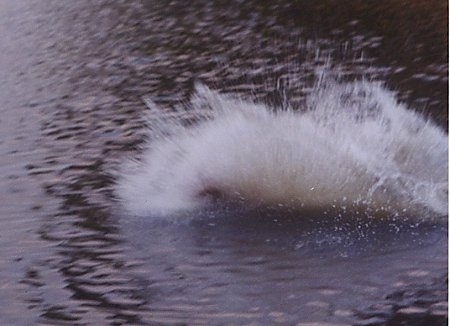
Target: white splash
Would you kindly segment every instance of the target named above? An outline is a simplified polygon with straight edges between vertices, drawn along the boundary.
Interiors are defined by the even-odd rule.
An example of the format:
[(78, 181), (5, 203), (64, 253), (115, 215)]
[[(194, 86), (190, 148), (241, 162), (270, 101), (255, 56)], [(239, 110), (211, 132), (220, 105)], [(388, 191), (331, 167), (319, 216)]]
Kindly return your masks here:
[(142, 160), (127, 167), (118, 185), (118, 194), (126, 208), (133, 214), (154, 216), (169, 215), (210, 207), (222, 200), (239, 200), (247, 205), (286, 205), (306, 212), (325, 211), (334, 207), (398, 214), (406, 211), (410, 214), (427, 212), (433, 215), (447, 215), (448, 163), (448, 135), (434, 124), (397, 102), (393, 94), (377, 83), (364, 81), (343, 84), (328, 81), (319, 83), (307, 99), (306, 109), (301, 112), (290, 109), (276, 110), (216, 93), (203, 86), (199, 86), (189, 108), (169, 112), (160, 109), (150, 101), (149, 130), (150, 142)]

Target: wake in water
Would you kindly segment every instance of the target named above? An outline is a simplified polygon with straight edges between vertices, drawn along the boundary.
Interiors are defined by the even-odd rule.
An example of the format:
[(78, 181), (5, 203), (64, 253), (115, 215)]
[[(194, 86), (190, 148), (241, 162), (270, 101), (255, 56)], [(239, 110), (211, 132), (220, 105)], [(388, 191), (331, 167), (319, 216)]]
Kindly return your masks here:
[(306, 101), (306, 106), (301, 112), (290, 108), (278, 110), (219, 94), (199, 84), (189, 107), (169, 112), (162, 110), (149, 100), (149, 144), (141, 161), (128, 164), (118, 185), (118, 194), (124, 205), (132, 214), (153, 216), (170, 215), (210, 208), (222, 204), (238, 202), (247, 206), (286, 206), (304, 213), (336, 211), (347, 213), (364, 211), (366, 214), (447, 216), (448, 164), (448, 135), (434, 124), (397, 102), (393, 94), (377, 83), (363, 81), (342, 84), (334, 81), (319, 82)]

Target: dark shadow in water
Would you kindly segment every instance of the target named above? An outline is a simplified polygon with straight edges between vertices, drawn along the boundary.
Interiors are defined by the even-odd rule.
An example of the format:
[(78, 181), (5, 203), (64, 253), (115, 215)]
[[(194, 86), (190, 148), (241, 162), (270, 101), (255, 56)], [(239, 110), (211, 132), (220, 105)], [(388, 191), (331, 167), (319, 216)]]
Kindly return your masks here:
[(82, 310), (72, 308), (79, 304), (88, 309), (103, 310), (115, 320), (133, 324), (142, 324), (141, 319), (138, 315), (137, 310), (147, 303), (141, 296), (139, 292), (140, 285), (127, 277), (128, 263), (122, 252), (124, 243), (114, 222), (110, 217), (110, 213), (101, 207), (86, 206), (81, 196), (66, 195), (63, 207), (72, 211), (72, 218), (65, 218), (61, 221), (60, 217), (56, 216), (51, 219), (51, 224), (45, 224), (41, 229), (40, 233), (42, 239), (60, 244), (56, 250), (57, 256), (51, 257), (42, 263), (41, 268), (56, 269), (63, 280), (64, 289), (71, 293), (70, 300), (54, 305), (43, 305), (41, 317), (46, 320), (74, 322), (81, 319)]
[[(214, 307), (220, 307), (219, 311), (230, 316), (227, 321), (243, 322), (237, 317), (256, 306), (285, 312), (294, 321), (312, 321), (316, 320), (314, 306), (318, 302), (333, 309), (349, 309), (362, 311), (373, 303), (374, 298), (381, 299), (392, 291), (393, 284), (409, 273), (421, 273), (431, 276), (443, 272), (447, 239), (446, 223), (393, 218), (376, 219), (365, 216), (300, 216), (298, 212), (277, 208), (262, 208), (256, 209), (234, 208), (226, 210), (209, 211), (195, 217), (159, 218), (122, 216), (121, 221), (122, 229), (130, 249), (129, 257), (139, 257), (146, 273), (135, 276), (146, 286), (141, 288), (141, 296), (153, 302), (153, 308), (166, 317), (185, 313), (194, 319), (192, 312), (186, 312), (182, 307), (171, 309), (181, 303), (194, 305), (199, 310), (198, 314), (215, 325), (218, 321), (207, 312), (215, 313)], [(340, 318), (324, 315), (320, 321), (349, 322), (353, 317)], [(267, 325), (272, 323), (262, 311), (253, 318)], [(230, 304), (230, 296), (240, 302), (239, 308)]]
[(343, 257), (381, 255), (422, 246), (432, 245), (444, 237), (447, 231), (446, 219), (434, 220), (425, 220), (411, 219), (407, 217), (372, 216), (366, 213), (349, 213), (345, 215), (338, 212), (318, 213), (307, 213), (285, 208), (260, 208), (255, 209), (241, 208), (213, 212), (209, 211), (192, 220), (190, 226), (201, 234), (208, 234), (208, 238), (227, 238), (234, 241), (245, 240), (251, 242), (257, 242), (294, 249), (300, 255), (320, 255), (326, 257), (337, 255)]

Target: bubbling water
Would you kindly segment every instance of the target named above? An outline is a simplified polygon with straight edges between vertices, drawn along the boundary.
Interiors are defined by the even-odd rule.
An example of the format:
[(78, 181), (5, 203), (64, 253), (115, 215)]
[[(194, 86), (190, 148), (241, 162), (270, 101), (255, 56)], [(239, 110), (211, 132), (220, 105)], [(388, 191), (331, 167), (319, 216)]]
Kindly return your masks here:
[(161, 109), (149, 100), (149, 142), (141, 161), (127, 164), (118, 183), (117, 192), (127, 210), (136, 215), (161, 216), (188, 216), (194, 210), (207, 209), (225, 203), (238, 202), (245, 205), (286, 206), (305, 212), (319, 212), (337, 208), (343, 212), (358, 211), (394, 216), (404, 213), (410, 215), (447, 216), (448, 171), (448, 135), (433, 123), (397, 102), (394, 95), (379, 83), (366, 81), (343, 83), (328, 80), (318, 83), (308, 97), (302, 110), (295, 110), (291, 108), (275, 109), (218, 93), (198, 84), (190, 106), (169, 112)]

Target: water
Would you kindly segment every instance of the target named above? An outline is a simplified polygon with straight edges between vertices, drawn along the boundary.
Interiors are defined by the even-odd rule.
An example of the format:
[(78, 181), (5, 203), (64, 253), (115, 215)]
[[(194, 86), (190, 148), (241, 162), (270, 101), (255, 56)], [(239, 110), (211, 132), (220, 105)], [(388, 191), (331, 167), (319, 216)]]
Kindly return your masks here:
[[(446, 300), (444, 282), (434, 289), (435, 278), (447, 273), (447, 226), (441, 214), (445, 207), (439, 194), (447, 177), (438, 178), (445, 163), (440, 159), (447, 136), (435, 126), (447, 127), (447, 58), (446, 19), (441, 2), (419, 2), (408, 8), (388, 1), (369, 6), (355, 5), (337, 15), (327, 11), (326, 1), (304, 6), (280, 1), (265, 7), (251, 1), (230, 3), (195, 1), (189, 6), (175, 1), (140, 4), (133, 1), (68, 2), (31, 0), (26, 2), (3, 1), (0, 5), (1, 42), (0, 60), (2, 105), (0, 155), (1, 176), (0, 237), (1, 324), (72, 324), (207, 324), (296, 324), (319, 322), (334, 324), (355, 324), (374, 307), (393, 304), (385, 297), (396, 290), (413, 289), (428, 294), (428, 304)], [(286, 207), (226, 206), (222, 209), (191, 213), (185, 220), (131, 214), (117, 197), (117, 175), (121, 175), (127, 158), (145, 159), (149, 120), (143, 97), (151, 99), (162, 111), (188, 107), (197, 81), (220, 93), (213, 98), (235, 97), (259, 106), (304, 108), (310, 106), (318, 69), (325, 67), (339, 78), (343, 88), (364, 77), (373, 86), (379, 79), (385, 86), (378, 88), (385, 97), (405, 102), (399, 112), (415, 110), (433, 121), (418, 129), (432, 134), (410, 150), (431, 149), (411, 167), (414, 178), (436, 186), (437, 192), (419, 192), (418, 215), (386, 216), (376, 220), (370, 214), (318, 216)], [(413, 113), (401, 113), (400, 126), (415, 118)], [(396, 18), (382, 24), (375, 23), (387, 16)], [(434, 169), (423, 169), (420, 165), (433, 163)], [(211, 196), (217, 192), (199, 187)], [(414, 299), (405, 305), (420, 305)]]
[[(220, 201), (239, 200), (246, 206), (258, 204), (290, 207), (301, 211), (326, 211), (337, 206), (346, 216), (361, 211), (397, 216), (402, 213), (410, 218), (420, 214), (422, 219), (433, 213), (445, 216), (447, 212), (448, 182), (446, 177), (448, 152), (448, 136), (435, 125), (397, 103), (392, 95), (381, 86), (371, 82), (354, 82), (342, 85), (334, 81), (324, 81), (323, 74), (306, 99), (305, 112), (301, 113), (289, 107), (284, 110), (275, 110), (217, 94), (198, 84), (191, 110), (181, 109), (177, 113), (165, 112), (147, 100), (152, 110), (149, 114), (149, 147), (140, 163), (133, 163), (123, 168), (124, 180), (119, 181), (118, 192), (124, 206), (129, 207), (132, 213), (143, 215), (174, 215), (179, 212), (188, 215), (185, 211), (220, 205)], [(184, 120), (201, 122), (183, 125)], [(420, 211), (421, 206), (431, 213)]]

